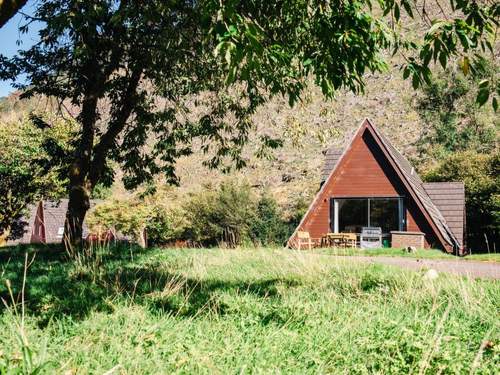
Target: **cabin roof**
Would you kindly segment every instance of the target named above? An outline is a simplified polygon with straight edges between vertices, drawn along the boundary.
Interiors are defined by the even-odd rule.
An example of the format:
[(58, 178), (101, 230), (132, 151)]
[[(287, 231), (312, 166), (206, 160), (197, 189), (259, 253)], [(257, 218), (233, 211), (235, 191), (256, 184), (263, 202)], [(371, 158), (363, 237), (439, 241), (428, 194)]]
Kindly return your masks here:
[(443, 216), (450, 230), (455, 236), (461, 247), (463, 247), (464, 229), (465, 194), (465, 191), (463, 182), (431, 182), (427, 183), (423, 183), (423, 187), (433, 202), (437, 207)]
[[(58, 201), (44, 201), (43, 204), (44, 219), (46, 242), (49, 243), (60, 242), (62, 239), (62, 235), (59, 228), (64, 228), (65, 221), (68, 204), (69, 199), (61, 199)], [(84, 220), (83, 227), (83, 238), (86, 238), (89, 233), (89, 230)], [(90, 200), (91, 207), (94, 207), (100, 201), (96, 200)]]
[[(435, 185), (433, 188), (430, 184), (424, 184), (412, 165), (367, 118), (361, 125), (360, 129), (367, 125), (378, 137), (383, 147), (389, 156), (394, 162), (400, 171), (402, 175), (427, 212), (444, 240), (450, 245), (456, 248), (462, 248), (463, 244), (463, 210), (464, 204), (463, 183), (441, 183), (446, 185)], [(342, 150), (337, 147), (332, 147), (327, 150), (325, 157), (325, 162), (321, 177), (321, 183), (323, 183), (328, 179), (335, 169), (353, 140)], [(446, 202), (440, 198), (440, 192), (444, 189), (452, 189), (455, 193), (456, 200), (449, 203), (452, 206), (461, 205), (462, 209), (462, 213), (461, 222), (458, 218), (458, 210), (451, 210)], [(458, 186), (461, 184), (462, 188), (462, 193), (458, 193)], [(448, 223), (447, 219), (454, 223), (451, 227)], [(446, 211), (446, 217), (440, 210)], [(425, 188), (428, 185), (429, 191)], [(461, 199), (461, 203), (456, 202)]]
[(64, 227), (65, 219), (68, 203), (68, 199), (62, 199), (59, 201), (43, 201), (44, 222), (46, 241), (48, 243), (60, 242), (62, 239), (62, 234), (59, 230)]
[(330, 173), (336, 166), (344, 151), (344, 149), (331, 146), (326, 152), (325, 156), (325, 160), (321, 175), (321, 183), (323, 183), (327, 179), (330, 174)]

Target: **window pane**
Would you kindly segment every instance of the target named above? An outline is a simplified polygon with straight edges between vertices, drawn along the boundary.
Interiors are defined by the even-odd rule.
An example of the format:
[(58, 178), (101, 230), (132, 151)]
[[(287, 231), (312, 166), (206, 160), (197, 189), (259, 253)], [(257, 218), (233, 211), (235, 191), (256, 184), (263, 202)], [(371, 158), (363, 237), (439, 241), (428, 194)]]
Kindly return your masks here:
[(62, 226), (58, 228), (57, 235), (58, 238), (62, 238), (64, 233), (64, 226)]
[(361, 228), (368, 225), (368, 199), (339, 199), (338, 202), (339, 226), (339, 232), (361, 233)]
[(388, 233), (391, 231), (399, 230), (399, 214), (398, 199), (370, 199), (370, 226), (382, 228), (383, 233)]

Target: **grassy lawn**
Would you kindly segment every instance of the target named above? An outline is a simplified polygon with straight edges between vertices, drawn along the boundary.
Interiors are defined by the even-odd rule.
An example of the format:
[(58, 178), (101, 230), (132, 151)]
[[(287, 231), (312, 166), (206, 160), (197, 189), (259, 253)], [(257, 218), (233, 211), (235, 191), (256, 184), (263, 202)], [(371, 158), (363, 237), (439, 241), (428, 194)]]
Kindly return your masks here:
[(500, 262), (500, 253), (478, 254), (468, 255), (464, 257), (458, 257), (453, 255), (447, 254), (440, 250), (430, 249), (422, 249), (418, 250), (414, 253), (410, 253), (401, 249), (386, 248), (370, 249), (357, 249), (353, 248), (343, 249), (338, 248), (336, 249), (331, 248), (329, 249), (318, 249), (314, 251), (321, 254), (325, 254), (343, 256), (378, 256), (401, 257), (407, 257), (421, 259), (434, 259), (457, 260), (487, 261), (490, 262)]
[(31, 370), (42, 365), (42, 373), (61, 373), (70, 374), (103, 373), (112, 369), (114, 374), (165, 373), (364, 373), (494, 373), (498, 365), (500, 332), (498, 322), (500, 303), (500, 282), (491, 280), (473, 280), (442, 274), (434, 281), (425, 280), (421, 274), (383, 266), (354, 264), (345, 259), (319, 254), (267, 249), (255, 250), (175, 250), (122, 248), (103, 251), (75, 262), (67, 262), (52, 252), (37, 255), (28, 271), (25, 295), (25, 315), (23, 323), (20, 304), (24, 256), (20, 254), (10, 257), (2, 253), (0, 260), (0, 297), (10, 302), (6, 280), (10, 280), (18, 313), (17, 317), (12, 302), (0, 312), (0, 375), (18, 369)]

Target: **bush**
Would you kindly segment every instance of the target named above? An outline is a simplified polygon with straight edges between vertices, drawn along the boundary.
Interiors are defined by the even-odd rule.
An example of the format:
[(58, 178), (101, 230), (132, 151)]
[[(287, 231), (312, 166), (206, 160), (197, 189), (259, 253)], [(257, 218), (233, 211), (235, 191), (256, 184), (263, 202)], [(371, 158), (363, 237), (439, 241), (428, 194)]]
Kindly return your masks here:
[(256, 246), (283, 245), (294, 229), (297, 221), (295, 216), (287, 220), (283, 217), (283, 213), (276, 201), (271, 195), (265, 193), (259, 197), (253, 194), (248, 184), (238, 184), (234, 182), (225, 182), (220, 185), (218, 189), (208, 186), (201, 192), (193, 196), (185, 207), (189, 223), (185, 233), (186, 238), (205, 245), (217, 245), (223, 242), (226, 246), (233, 247), (240, 245), (246, 241), (252, 241)]
[(106, 202), (98, 205), (90, 212), (86, 221), (91, 231), (98, 233), (102, 233), (107, 230), (115, 230), (140, 242), (141, 244), (143, 230), (145, 229), (149, 213), (151, 209), (141, 202), (132, 199), (126, 200)]
[(287, 222), (289, 229), (289, 237), (298, 226), (300, 222), (306, 213), (309, 207), (309, 203), (304, 197), (300, 197), (293, 205), (291, 211), (291, 215)]
[(172, 208), (168, 209), (160, 206), (155, 206), (151, 211), (146, 224), (146, 228), (149, 245), (164, 245), (177, 240), (182, 240), (186, 239), (186, 219), (184, 211), (180, 209), (176, 209)]
[(263, 194), (259, 200), (256, 207), (256, 218), (251, 227), (251, 236), (253, 241), (261, 245), (282, 245), (288, 238), (290, 234), (290, 226), (283, 218), (278, 205), (274, 198), (267, 194)]
[(225, 182), (220, 185), (218, 189), (208, 186), (201, 192), (193, 196), (189, 202), (185, 205), (185, 210), (189, 224), (186, 234), (189, 238), (205, 245), (216, 245), (222, 243), (230, 247), (241, 245), (243, 241), (250, 238), (250, 229), (256, 218), (256, 209), (254, 197), (248, 184), (239, 184), (232, 182)]
[[(137, 199), (107, 202), (99, 205), (90, 213), (87, 222), (92, 231), (101, 232), (107, 229), (114, 229), (135, 238), (146, 228), (149, 245), (167, 245), (179, 240), (207, 246), (214, 246), (222, 244), (229, 247), (235, 247), (247, 242), (263, 246), (284, 244), (296, 226), (302, 215), (302, 209), (297, 213), (301, 216), (294, 215), (289, 219), (284, 219), (283, 212), (273, 197), (266, 193), (260, 196), (254, 194), (249, 184), (230, 181), (216, 187), (209, 185), (199, 192), (193, 195), (184, 203), (179, 206), (178, 199), (167, 196), (150, 199), (153, 203)], [(177, 206), (166, 205), (173, 200), (177, 201)]]

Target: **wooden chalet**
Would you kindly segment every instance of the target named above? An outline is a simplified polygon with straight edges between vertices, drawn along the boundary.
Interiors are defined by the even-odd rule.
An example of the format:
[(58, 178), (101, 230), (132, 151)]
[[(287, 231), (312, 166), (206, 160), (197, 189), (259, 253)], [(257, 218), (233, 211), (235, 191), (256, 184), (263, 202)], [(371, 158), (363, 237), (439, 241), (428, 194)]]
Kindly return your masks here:
[[(41, 243), (49, 244), (52, 243), (60, 243), (63, 238), (65, 221), (68, 204), (68, 199), (62, 199), (58, 201), (41, 201), (29, 207), (27, 215), (19, 220), (15, 225), (16, 229), (7, 243), (8, 246), (20, 244)], [(84, 221), (83, 228), (83, 237), (85, 238), (90, 234), (87, 226)], [(97, 202), (92, 199), (91, 206), (92, 208)]]
[[(29, 207), (27, 215), (19, 220), (13, 225), (14, 229), (7, 241), (6, 246), (12, 246), (23, 244), (32, 244), (39, 243), (44, 244), (61, 243), (64, 235), (64, 228), (69, 199), (61, 199), (58, 201), (41, 201)], [(147, 234), (145, 230), (135, 239), (114, 230), (108, 230), (101, 233), (91, 232), (84, 220), (82, 237), (88, 242), (108, 241), (113, 240), (127, 242), (137, 242), (140, 246), (145, 247), (147, 243)], [(100, 200), (91, 200), (90, 203), (91, 208), (100, 203)]]
[(459, 182), (424, 183), (408, 161), (369, 120), (365, 119), (345, 149), (341, 150), (332, 148), (327, 151), (320, 189), (300, 223), (288, 242), (289, 247), (297, 247), (298, 238), (306, 232), (317, 246), (323, 238), (332, 233), (357, 233), (358, 237), (363, 227), (381, 227), (384, 243), (396, 247), (403, 247), (409, 245), (426, 248), (439, 248), (447, 252), (461, 254), (464, 248), (464, 184)]

